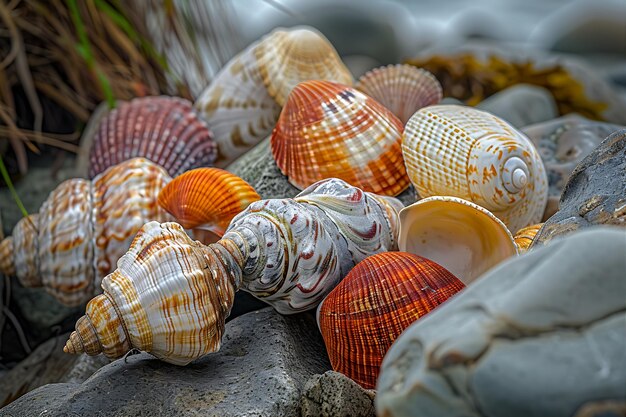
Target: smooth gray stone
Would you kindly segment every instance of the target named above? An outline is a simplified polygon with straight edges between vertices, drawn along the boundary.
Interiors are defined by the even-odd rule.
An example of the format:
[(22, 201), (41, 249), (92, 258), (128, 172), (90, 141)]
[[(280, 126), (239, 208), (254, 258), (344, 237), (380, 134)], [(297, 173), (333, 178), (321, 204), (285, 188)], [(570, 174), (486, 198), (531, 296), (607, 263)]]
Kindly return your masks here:
[(68, 333), (53, 338), (37, 347), (31, 354), (12, 369), (0, 379), (0, 406), (4, 406), (30, 391), (43, 385), (58, 382), (72, 382), (79, 383), (84, 381), (93, 374), (96, 370), (110, 362), (106, 357), (102, 356), (89, 357), (68, 355), (63, 352), (63, 347), (69, 336)]
[(610, 134), (625, 127), (619, 125), (594, 121), (575, 114), (571, 114), (548, 121), (524, 127), (521, 131), (528, 136), (538, 150), (546, 169), (549, 183), (549, 191), (548, 202), (543, 221), (553, 215), (558, 209), (558, 204), (563, 190), (571, 174), (579, 163), (588, 155)]
[[(291, 198), (295, 197), (301, 190), (290, 184), (286, 176), (282, 174), (276, 164), (270, 149), (270, 140), (267, 138), (258, 145), (243, 155), (227, 167), (226, 170), (240, 177), (250, 184), (263, 199), (268, 199)], [(405, 206), (413, 203), (417, 201), (417, 194), (411, 184), (408, 189), (403, 192), (397, 197)]]
[(445, 416), (570, 417), (587, 405), (603, 401), (626, 402), (626, 232), (621, 228), (597, 227), (556, 240), (549, 245), (511, 259), (496, 267), (424, 318), (411, 325), (394, 343), (384, 359), (377, 387), (376, 409), (379, 416)]
[(615, 132), (608, 137), (592, 152), (580, 162), (570, 176), (562, 194), (559, 204), (559, 211), (548, 219), (533, 240), (533, 247), (547, 243), (554, 238), (581, 228), (597, 225), (606, 224), (626, 227), (626, 129)]
[(47, 385), (25, 395), (0, 411), (0, 416), (15, 416), (38, 415), (45, 411), (50, 415), (160, 416), (164, 415), (187, 416), (299, 416), (301, 390), (312, 375), (331, 369), (313, 314), (282, 316), (269, 307), (240, 317), (227, 324), (220, 351), (201, 358), (184, 367), (180, 367), (162, 362), (145, 353), (118, 360), (102, 368), (82, 384), (61, 384)]
[(375, 391), (365, 389), (343, 374), (333, 371), (328, 371), (321, 375), (314, 375), (306, 384), (300, 401), (302, 417), (375, 417), (374, 405)]
[(552, 95), (547, 89), (533, 85), (523, 84), (519, 84), (503, 90), (489, 97), (477, 105), (476, 108), (487, 111), (505, 120), (515, 127), (519, 128), (531, 124), (537, 123), (556, 118), (559, 114), (556, 103)]

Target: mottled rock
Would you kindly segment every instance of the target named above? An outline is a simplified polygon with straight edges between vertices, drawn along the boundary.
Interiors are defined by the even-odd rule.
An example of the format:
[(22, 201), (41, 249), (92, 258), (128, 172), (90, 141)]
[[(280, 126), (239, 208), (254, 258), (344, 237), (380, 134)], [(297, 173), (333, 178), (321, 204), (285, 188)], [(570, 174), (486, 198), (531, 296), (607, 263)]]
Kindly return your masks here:
[[(271, 153), (269, 137), (232, 163), (226, 169), (232, 173), (241, 177), (251, 185), (263, 199), (286, 198), (291, 198), (298, 194), (300, 190), (288, 182), (287, 177), (282, 174), (277, 166)], [(405, 206), (417, 202), (417, 195), (412, 185), (405, 191), (398, 196)]]
[(626, 319), (626, 233), (620, 228), (600, 227), (579, 232), (505, 262), (490, 271), (451, 300), (408, 328), (389, 350), (383, 362), (377, 388), (376, 409), (379, 416), (445, 416), (570, 417), (587, 405), (603, 401), (623, 402), (626, 398), (626, 358), (624, 354)]
[(559, 211), (547, 220), (533, 241), (533, 247), (546, 243), (555, 237), (587, 226), (606, 224), (626, 226), (626, 129), (615, 132), (608, 137), (591, 153), (580, 162), (572, 173), (564, 189), (559, 204)]
[(537, 148), (546, 168), (549, 182), (549, 196), (543, 222), (558, 210), (558, 203), (566, 183), (578, 163), (590, 153), (608, 136), (615, 131), (624, 128), (623, 126), (607, 123), (593, 121), (575, 114), (571, 114), (553, 120), (524, 127), (522, 131), (528, 136)]
[(556, 103), (551, 93), (546, 89), (541, 87), (525, 84), (519, 84), (503, 90), (491, 96), (480, 103), (475, 107), (489, 112), (505, 120), (515, 127), (521, 127), (555, 118), (559, 115)]
[(302, 417), (375, 417), (374, 405), (375, 391), (362, 388), (359, 384), (342, 374), (334, 371), (328, 371), (321, 375), (314, 375), (305, 385), (300, 402)]
[(69, 335), (68, 333), (53, 338), (42, 344), (27, 357), (0, 379), (0, 406), (6, 405), (29, 391), (46, 384), (60, 382), (82, 382), (92, 375), (96, 370), (110, 362), (105, 356), (88, 357), (81, 357), (68, 355), (63, 352), (63, 346)]
[(241, 316), (227, 324), (222, 346), (219, 352), (208, 355), (184, 367), (180, 367), (162, 362), (145, 353), (118, 360), (102, 368), (82, 384), (71, 383), (46, 385), (25, 395), (0, 411), (0, 415), (38, 415), (45, 411), (51, 415), (131, 415), (154, 416), (168, 415), (185, 416), (299, 416), (301, 391), (310, 376), (331, 369), (313, 314), (282, 316), (268, 308)]

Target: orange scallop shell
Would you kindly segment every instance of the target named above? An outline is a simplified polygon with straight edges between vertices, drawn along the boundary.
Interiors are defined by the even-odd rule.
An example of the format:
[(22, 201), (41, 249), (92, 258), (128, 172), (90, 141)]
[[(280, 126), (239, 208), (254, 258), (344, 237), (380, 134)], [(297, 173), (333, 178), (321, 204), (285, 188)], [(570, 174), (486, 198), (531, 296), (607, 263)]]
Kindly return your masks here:
[(401, 152), (401, 141), (403, 126), (399, 119), (383, 106), (360, 91), (337, 83), (316, 80), (299, 83), (290, 93), (271, 137), (271, 149), (278, 166), (293, 185), (301, 189), (325, 178), (338, 178), (364, 190), (383, 195), (397, 195), (408, 187), (409, 182)]
[(177, 219), (184, 228), (190, 229), (199, 227), (210, 230), (221, 236), (234, 216), (241, 212), (251, 203), (261, 198), (252, 187), (242, 179), (224, 170), (216, 168), (199, 168), (184, 173), (171, 181), (160, 193), (158, 199), (160, 205)]
[(333, 291), (327, 297), (320, 306), (318, 312), (318, 322), (333, 369), (348, 376), (365, 388), (374, 388), (384, 355), (398, 336), (412, 323), (432, 310), (465, 287), (461, 281), (440, 265), (425, 258), (404, 252), (387, 252), (368, 257), (355, 266)]
[(514, 241), (517, 247), (520, 254), (527, 252), (530, 248), (533, 242), (536, 235), (539, 231), (543, 225), (543, 223), (539, 223), (537, 224), (531, 225), (523, 228), (517, 231), (514, 237)]

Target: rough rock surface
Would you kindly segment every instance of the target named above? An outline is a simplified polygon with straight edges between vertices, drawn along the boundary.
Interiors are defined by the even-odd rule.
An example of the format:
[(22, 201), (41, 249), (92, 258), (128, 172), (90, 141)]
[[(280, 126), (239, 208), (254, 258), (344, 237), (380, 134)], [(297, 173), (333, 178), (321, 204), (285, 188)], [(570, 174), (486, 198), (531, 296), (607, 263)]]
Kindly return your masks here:
[(571, 114), (553, 120), (524, 127), (522, 131), (528, 136), (537, 148), (546, 168), (549, 182), (549, 192), (548, 203), (544, 216), (544, 221), (557, 211), (559, 199), (567, 181), (579, 162), (588, 155), (610, 134), (625, 127), (619, 125), (594, 121), (585, 118), (575, 114)]
[(312, 375), (331, 369), (313, 314), (282, 316), (269, 307), (240, 317), (227, 324), (222, 346), (219, 352), (205, 356), (183, 368), (162, 362), (145, 353), (118, 360), (102, 368), (82, 384), (51, 384), (30, 392), (0, 411), (0, 415), (8, 416), (39, 415), (46, 410), (51, 415), (159, 416), (164, 415), (191, 416), (299, 416), (301, 389)]
[(375, 391), (365, 389), (343, 374), (333, 371), (328, 371), (321, 375), (315, 375), (307, 381), (300, 401), (302, 417), (375, 417), (374, 405)]
[(450, 301), (409, 327), (396, 341), (383, 361), (377, 388), (376, 409), (379, 416), (445, 416), (570, 417), (590, 404), (600, 401), (626, 401), (626, 385), (626, 296), (626, 232), (621, 228), (598, 227), (571, 235), (506, 262), (493, 269)]
[(505, 120), (515, 127), (519, 128), (527, 125), (541, 122), (555, 118), (559, 115), (556, 103), (551, 93), (546, 89), (541, 87), (525, 84), (519, 84), (503, 90), (489, 97), (477, 105), (476, 108), (487, 111)]
[(602, 224), (608, 224), (626, 226), (626, 129), (613, 133), (600, 144), (594, 151), (581, 161), (571, 175), (564, 189), (559, 205), (559, 211), (547, 220), (533, 241), (533, 246), (544, 244), (556, 237), (583, 227)]
[[(288, 182), (287, 178), (282, 174), (277, 166), (271, 153), (269, 137), (228, 166), (227, 170), (241, 177), (251, 185), (263, 199), (291, 198), (298, 194), (300, 190)], [(405, 191), (397, 196), (405, 206), (413, 203), (417, 201), (417, 195), (412, 185)]]
[(0, 406), (4, 406), (24, 394), (36, 388), (46, 384), (60, 382), (72, 382), (79, 383), (84, 381), (98, 369), (111, 362), (103, 356), (90, 357), (86, 356), (74, 356), (63, 353), (63, 347), (70, 333), (68, 333), (53, 338), (42, 344), (27, 357), (0, 379)]

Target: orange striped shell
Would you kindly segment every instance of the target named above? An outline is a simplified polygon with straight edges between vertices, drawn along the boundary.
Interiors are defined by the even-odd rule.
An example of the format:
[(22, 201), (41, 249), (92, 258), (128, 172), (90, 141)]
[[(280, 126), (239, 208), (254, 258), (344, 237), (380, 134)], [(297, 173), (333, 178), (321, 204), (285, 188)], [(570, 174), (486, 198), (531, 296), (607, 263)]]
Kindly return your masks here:
[(412, 323), (432, 310), (463, 288), (464, 284), (442, 266), (425, 258), (404, 252), (387, 252), (370, 256), (357, 264), (321, 304), (318, 310), (318, 322), (333, 369), (348, 376), (365, 388), (374, 388), (384, 355), (398, 336)]
[(249, 184), (239, 177), (224, 170), (216, 168), (198, 168), (182, 174), (173, 180), (160, 192), (158, 200), (160, 205), (177, 219), (183, 227), (189, 229), (201, 227), (212, 231), (221, 236), (234, 216), (241, 212), (251, 203), (261, 198)]
[(378, 102), (359, 91), (343, 85), (327, 81), (307, 81), (297, 85), (290, 94), (271, 137), (271, 149), (278, 166), (293, 185), (301, 189), (325, 178), (338, 178), (364, 190), (383, 195), (397, 195), (408, 187), (409, 181), (402, 156), (401, 141), (403, 126), (400, 120)]
[(527, 252), (530, 248), (533, 242), (536, 235), (542, 227), (544, 223), (540, 223), (532, 225), (523, 228), (517, 231), (514, 237), (514, 241), (517, 247), (520, 254)]

